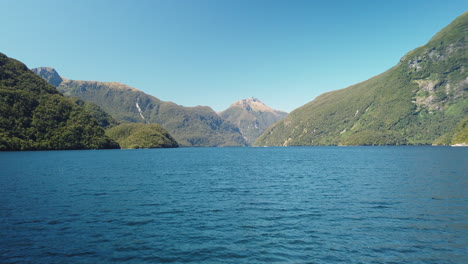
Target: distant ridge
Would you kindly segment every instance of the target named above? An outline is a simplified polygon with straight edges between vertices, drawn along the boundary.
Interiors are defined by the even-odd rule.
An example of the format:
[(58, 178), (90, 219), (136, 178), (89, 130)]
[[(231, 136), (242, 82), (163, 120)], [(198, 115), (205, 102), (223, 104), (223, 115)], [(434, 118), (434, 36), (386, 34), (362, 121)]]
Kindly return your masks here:
[(181, 106), (171, 102), (166, 102), (145, 93), (135, 88), (116, 82), (83, 81), (77, 80), (69, 80), (59, 76), (54, 69), (46, 67), (31, 69), (50, 83), (55, 85), (60, 92), (67, 96), (79, 98), (86, 102), (90, 102), (97, 105), (117, 120), (123, 123), (154, 123), (159, 124), (168, 131), (181, 146), (244, 146), (247, 144), (236, 126), (224, 121), (217, 113), (207, 106), (187, 107)]
[(287, 116), (286, 112), (274, 109), (266, 105), (257, 98), (252, 97), (250, 98), (241, 100), (234, 103), (227, 109), (221, 112), (220, 111), (220, 116), (224, 119), (234, 124), (239, 128), (241, 133), (248, 144), (252, 144), (264, 131), (268, 127)]

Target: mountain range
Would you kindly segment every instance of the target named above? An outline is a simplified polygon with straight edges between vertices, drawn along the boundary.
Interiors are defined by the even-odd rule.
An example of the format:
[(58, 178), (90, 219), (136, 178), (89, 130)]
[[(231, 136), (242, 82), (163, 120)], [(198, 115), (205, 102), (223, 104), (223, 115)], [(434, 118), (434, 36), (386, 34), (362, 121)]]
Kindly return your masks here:
[(383, 73), (368, 80), (341, 90), (325, 93), (303, 106), (293, 111), (283, 120), (275, 124), (264, 132), (254, 143), (258, 146), (330, 145), (414, 145), (425, 144), (444, 145), (462, 143), (468, 143), (468, 100), (467, 96), (468, 84), (468, 59), (466, 45), (468, 37), (468, 13), (464, 13), (436, 35), (425, 45), (417, 48), (403, 56), (397, 65)]
[(186, 107), (170, 102), (162, 101), (157, 98), (132, 87), (115, 82), (81, 81), (75, 80), (71, 80), (61, 77), (54, 69), (46, 67), (39, 67), (31, 70), (55, 86), (62, 93), (67, 96), (77, 97), (86, 102), (90, 102), (97, 105), (121, 123), (157, 123), (169, 131), (169, 132), (181, 146), (246, 146), (247, 144), (239, 130), (236, 126), (222, 119), (214, 110), (206, 106)]
[(0, 150), (78, 149), (123, 147), (134, 148), (192, 146), (248, 146), (347, 145), (435, 145), (468, 144), (468, 85), (466, 41), (468, 37), (468, 13), (464, 13), (432, 38), (427, 44), (409, 52), (400, 59), (399, 63), (385, 72), (370, 79), (343, 89), (322, 94), (312, 101), (288, 114), (271, 108), (254, 97), (235, 102), (227, 109), (219, 113), (206, 106), (187, 107), (160, 100), (137, 89), (117, 82), (108, 82), (69, 80), (59, 75), (54, 68), (42, 67), (29, 70), (25, 65), (0, 53)]
[(258, 136), (262, 134), (269, 126), (285, 117), (288, 113), (270, 108), (256, 98), (245, 99), (234, 103), (227, 109), (218, 114), (207, 106), (187, 107), (181, 106), (171, 102), (166, 102), (132, 87), (116, 82), (82, 81), (70, 80), (60, 76), (55, 69), (48, 67), (39, 67), (31, 70), (53, 85), (66, 96), (79, 98), (85, 102), (97, 105), (115, 119), (123, 123), (157, 123), (166, 128), (181, 146), (244, 146), (252, 144)]

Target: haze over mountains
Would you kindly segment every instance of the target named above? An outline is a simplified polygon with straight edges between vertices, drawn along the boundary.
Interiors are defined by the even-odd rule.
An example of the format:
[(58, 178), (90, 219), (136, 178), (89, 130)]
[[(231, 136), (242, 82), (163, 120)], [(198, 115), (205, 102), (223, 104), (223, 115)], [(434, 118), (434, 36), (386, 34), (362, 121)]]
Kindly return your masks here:
[(391, 145), (414, 144), (445, 144), (468, 143), (468, 100), (467, 96), (468, 84), (468, 59), (466, 45), (468, 38), (468, 13), (464, 13), (449, 25), (438, 33), (425, 45), (407, 53), (396, 66), (383, 73), (368, 80), (341, 90), (325, 93), (309, 103), (293, 111), (283, 120), (273, 125), (258, 138), (254, 145), (263, 146), (324, 145)]

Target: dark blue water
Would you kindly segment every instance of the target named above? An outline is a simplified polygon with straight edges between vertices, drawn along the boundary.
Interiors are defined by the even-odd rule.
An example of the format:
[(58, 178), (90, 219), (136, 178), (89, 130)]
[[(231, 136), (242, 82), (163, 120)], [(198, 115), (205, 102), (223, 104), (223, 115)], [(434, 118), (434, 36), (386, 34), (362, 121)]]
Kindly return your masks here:
[(468, 148), (432, 147), (294, 147), (288, 148), (197, 148), (134, 150), (74, 151), (0, 153), (0, 263), (438, 263), (468, 263)]

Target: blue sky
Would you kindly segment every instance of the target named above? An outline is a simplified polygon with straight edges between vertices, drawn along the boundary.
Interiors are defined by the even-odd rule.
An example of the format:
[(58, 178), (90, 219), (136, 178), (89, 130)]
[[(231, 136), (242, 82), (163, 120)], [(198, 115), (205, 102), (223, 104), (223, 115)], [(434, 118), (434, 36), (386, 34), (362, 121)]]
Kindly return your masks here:
[(42, 66), (54, 67), (65, 78), (80, 80), (115, 81), (127, 84), (164, 100), (187, 106), (208, 105), (216, 111), (222, 111), (235, 101), (253, 96), (258, 98), (273, 108), (290, 111), (312, 100), (321, 93), (346, 87), (365, 80), (394, 66), (405, 53), (424, 44), (436, 33), (468, 9), (468, 1), (416, 0), (362, 1), (196, 0), (130, 0), (126, 1), (84, 0), (29, 1), (23, 0), (0, 0), (0, 52), (24, 62), (30, 68)]

